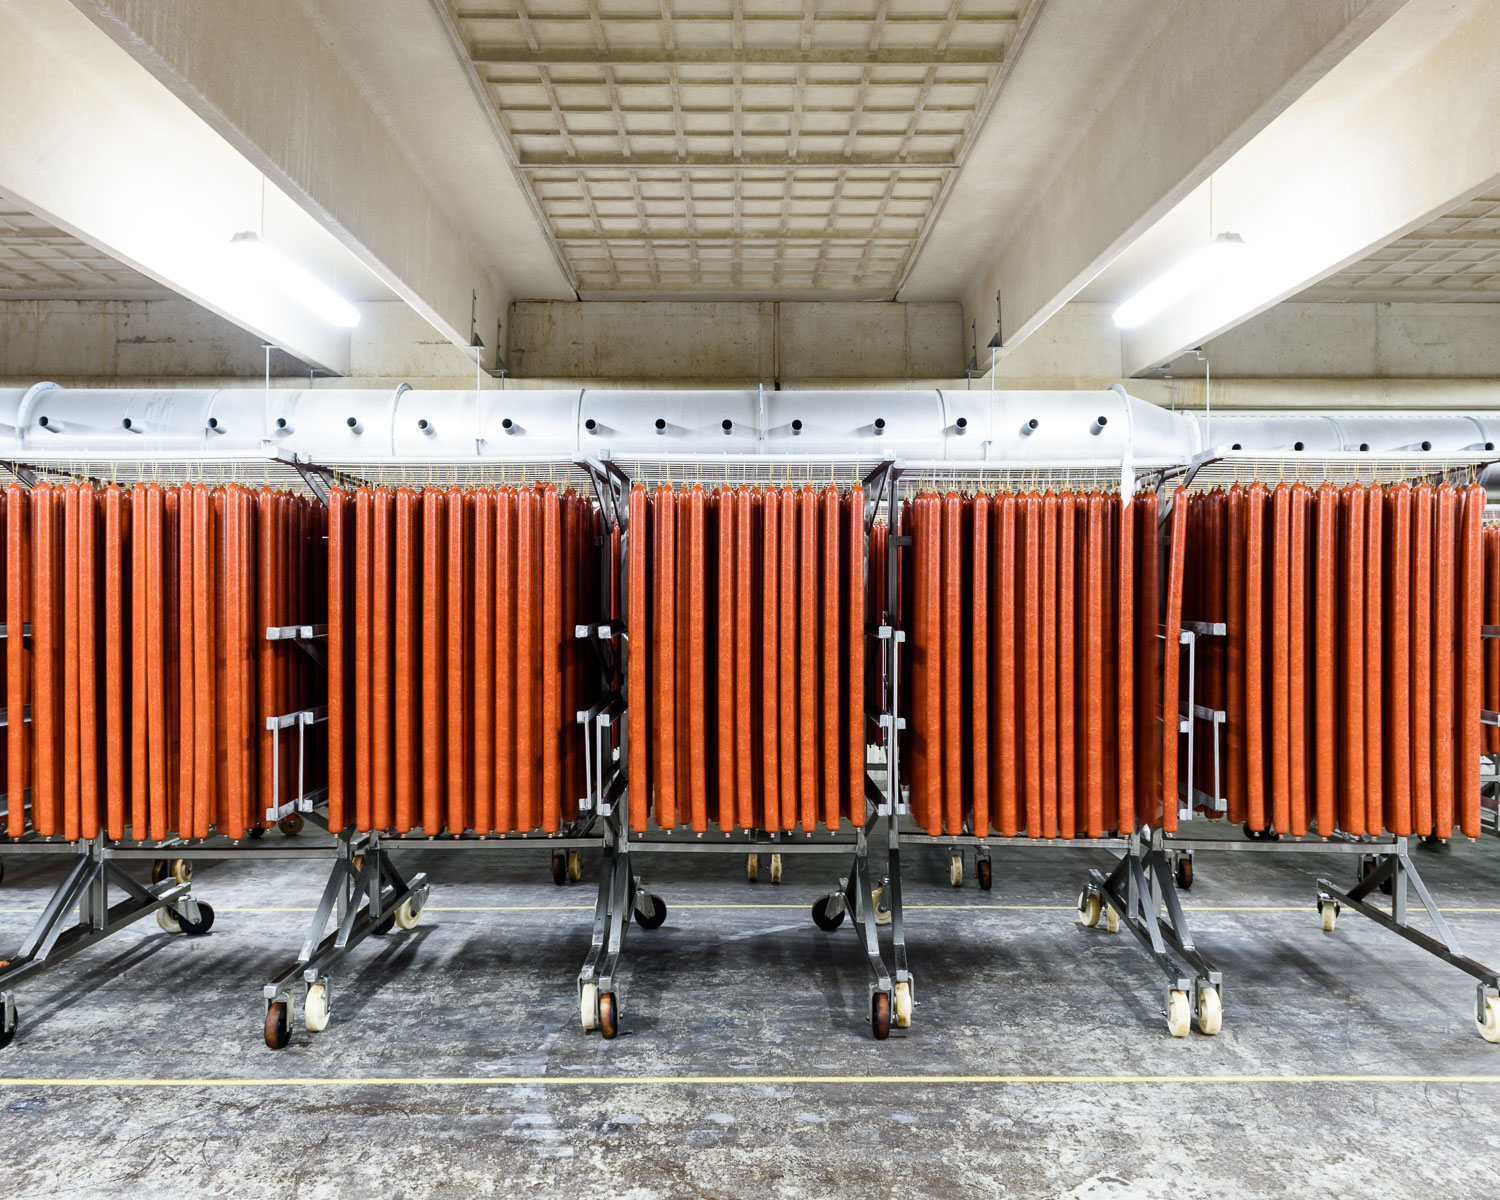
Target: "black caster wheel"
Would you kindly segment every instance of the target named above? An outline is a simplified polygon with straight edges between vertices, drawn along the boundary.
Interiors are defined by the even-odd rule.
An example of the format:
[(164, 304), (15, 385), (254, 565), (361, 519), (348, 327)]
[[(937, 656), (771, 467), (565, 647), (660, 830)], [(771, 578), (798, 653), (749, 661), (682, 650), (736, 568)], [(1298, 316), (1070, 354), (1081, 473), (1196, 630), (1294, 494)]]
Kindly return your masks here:
[(375, 934), (380, 935), (388, 934), (394, 926), (396, 921), (396, 914), (393, 912), (388, 914), (377, 923), (374, 930)]
[(819, 929), (829, 932), (836, 930), (843, 922), (845, 918), (845, 910), (841, 908), (831, 916), (829, 912), (830, 897), (825, 896), (816, 901), (812, 907), (812, 918)]
[(292, 837), (300, 834), (304, 826), (304, 821), (301, 815), (294, 812), (280, 818), (277, 823), (277, 827), (284, 836)]
[(614, 1039), (618, 1032), (618, 1013), (616, 997), (614, 993), (603, 993), (599, 998), (599, 1030), (605, 1039)]
[(1193, 862), (1191, 857), (1184, 855), (1176, 860), (1174, 871), (1175, 881), (1180, 890), (1190, 890), (1193, 884), (1194, 877), (1193, 868)]
[(289, 1001), (278, 1000), (268, 1006), (264, 1024), (264, 1037), (267, 1046), (275, 1051), (285, 1048), (289, 1042), (291, 1031), (291, 1009)]
[(0, 862), (0, 882), (3, 882), (4, 874), (4, 869), (3, 862)]
[(18, 1031), (19, 1025), (18, 1016), (14, 1018), (11, 1028), (7, 1030), (0, 1028), (0, 1049), (2, 1049), (10, 1044), (14, 1039)]
[(651, 930), (658, 928), (664, 923), (667, 913), (667, 909), (660, 897), (650, 893), (649, 899), (652, 907), (651, 915), (647, 915), (643, 910), (638, 907), (634, 910), (634, 918), (641, 928)]
[(266, 834), (266, 827), (258, 825), (250, 828), (247, 832), (248, 837), (252, 840), (259, 840)]
[(976, 869), (978, 884), (981, 890), (988, 891), (992, 889), (992, 872), (990, 860), (982, 858), (977, 861)]
[(170, 867), (169, 861), (164, 859), (153, 860), (151, 871), (151, 879), (152, 883), (159, 883), (168, 878)]
[[(1372, 858), (1365, 858), (1361, 860), (1359, 871), (1359, 879), (1363, 880), (1372, 874), (1377, 868), (1377, 862)], [(1385, 895), (1393, 895), (1394, 885), (1393, 879), (1388, 877), (1379, 886), (1379, 891)]]
[(567, 865), (567, 856), (561, 852), (554, 852), (551, 857), (551, 873), (554, 884), (558, 886), (563, 886), (568, 882)]
[(184, 912), (180, 911), (175, 914), (182, 933), (189, 936), (203, 936), (210, 932), (214, 922), (214, 911), (210, 905), (201, 901), (197, 905), (199, 917), (196, 922), (190, 921)]
[(872, 996), (871, 1017), (872, 1031), (876, 1040), (884, 1040), (888, 1038), (891, 1026), (891, 998), (888, 993), (878, 992)]

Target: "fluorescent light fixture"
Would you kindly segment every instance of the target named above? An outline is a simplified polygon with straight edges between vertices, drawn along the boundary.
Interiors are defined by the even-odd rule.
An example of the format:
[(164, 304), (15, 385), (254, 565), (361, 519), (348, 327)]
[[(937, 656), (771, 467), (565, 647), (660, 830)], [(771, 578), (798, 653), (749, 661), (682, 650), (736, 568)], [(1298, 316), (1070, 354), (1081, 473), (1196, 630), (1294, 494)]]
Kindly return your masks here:
[(1237, 233), (1223, 233), (1207, 244), (1194, 251), (1120, 305), (1113, 314), (1114, 323), (1120, 328), (1133, 328), (1144, 324), (1209, 280), (1215, 274), (1223, 270), (1227, 261), (1236, 257), (1245, 244)]
[(264, 241), (255, 232), (239, 232), (232, 237), (231, 246), (247, 268), (273, 287), (326, 323), (339, 328), (354, 328), (361, 319), (358, 309), (294, 260)]

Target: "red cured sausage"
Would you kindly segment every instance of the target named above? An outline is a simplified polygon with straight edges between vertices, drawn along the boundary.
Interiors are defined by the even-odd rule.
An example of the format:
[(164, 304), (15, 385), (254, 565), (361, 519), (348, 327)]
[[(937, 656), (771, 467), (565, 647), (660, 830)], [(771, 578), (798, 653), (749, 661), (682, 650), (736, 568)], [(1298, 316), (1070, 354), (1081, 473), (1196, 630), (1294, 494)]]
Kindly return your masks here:
[(851, 488), (845, 500), (845, 545), (847, 556), (847, 665), (845, 670), (847, 751), (846, 814), (855, 825), (863, 824), (866, 810), (866, 774), (867, 740), (863, 682), (865, 674), (867, 566), (865, 532), (865, 495), (862, 487)]
[(1119, 827), (1122, 832), (1134, 829), (1135, 802), (1134, 647), (1134, 512), (1131, 497), (1122, 493), (1119, 504), (1119, 527), (1116, 572), (1116, 656), (1118, 667), (1116, 686), (1117, 714), (1117, 771)]
[(193, 574), (193, 628), (192, 667), (194, 678), (194, 782), (191, 812), (180, 815), (178, 833), (188, 837), (206, 837), (212, 801), (212, 787), (216, 774), (214, 655), (216, 643), (213, 635), (214, 583), (212, 564), (213, 506), (209, 491), (204, 485), (194, 485), (191, 490), (191, 518), (194, 567)]
[[(516, 610), (518, 591), (516, 568), (517, 502), (515, 491), (507, 486), (495, 493), (495, 588), (494, 681), (495, 744), (494, 795), (490, 829), (504, 833), (515, 831), (516, 779)], [(626, 767), (633, 829), (638, 769), (641, 807), (646, 803), (645, 763), (646, 742), (645, 725), (646, 706), (643, 702), (638, 710), (628, 711), (631, 745)], [(635, 763), (637, 720), (641, 725), (639, 740), (640, 764)], [(636, 488), (632, 488), (628, 503), (633, 514), (636, 506)], [(644, 563), (640, 578), (642, 608), (644, 604)], [(646, 681), (643, 665), (639, 694), (644, 695)], [(626, 614), (627, 639), (633, 614)], [(645, 528), (642, 518), (641, 546), (644, 550)], [(618, 545), (612, 543), (612, 559), (617, 558)], [(633, 689), (628, 699), (633, 703), (636, 694)]]
[[(468, 775), (467, 768), (468, 700), (466, 603), (467, 563), (464, 493), (454, 486), (443, 497), (443, 536), (446, 552), (446, 606), (442, 626), (446, 651), (446, 799), (444, 818), (448, 833), (460, 833), (467, 827)], [(535, 810), (527, 810), (531, 819), (525, 828), (535, 827)], [(522, 576), (523, 580), (535, 577), (535, 569)]]
[(372, 784), (374, 722), (373, 709), (373, 592), (372, 588), (374, 501), (370, 489), (363, 487), (356, 490), (354, 501), (354, 660), (355, 757), (351, 774), (354, 787), (357, 830), (368, 831), (373, 827)]
[[(266, 718), (272, 716), (278, 645), (264, 637), (264, 629), (281, 623), (275, 604), (278, 577), (275, 523), (276, 494), (268, 487), (260, 489), (255, 502), (258, 531), (255, 634), (256, 658), (256, 690), (259, 706), (254, 709), (256, 738), (259, 745), (260, 788), (256, 823), (262, 823), (272, 801), (273, 763), (272, 735), (266, 730)], [(330, 583), (327, 604), (328, 619), (327, 658), (328, 665), (329, 809), (330, 828), (336, 832), (343, 826), (335, 821), (333, 798), (334, 759), (344, 757), (343, 706), (342, 688), (344, 623), (341, 613), (337, 624), (334, 617), (334, 605), (342, 606), (342, 597), (336, 598), (331, 582), (336, 575), (343, 588), (342, 537), (336, 549), (333, 522), (333, 500), (330, 492), (329, 503), (328, 568)], [(337, 765), (340, 782), (339, 816), (342, 812), (342, 760)], [(335, 652), (340, 660), (337, 673), (334, 668)], [(335, 720), (335, 703), (339, 712)]]
[(1042, 504), (1039, 493), (1032, 492), (1020, 499), (1022, 528), (1021, 613), (1021, 683), (1022, 695), (1025, 831), (1030, 837), (1043, 835), (1043, 770), (1041, 742), (1041, 622), (1042, 602), (1041, 579)]
[(1179, 667), (1187, 533), (1192, 501), (1185, 489), (1177, 488), (1173, 497), (1168, 548), (1166, 606), (1164, 634), (1164, 657), (1162, 729), (1162, 781), (1161, 814), (1162, 828), (1169, 832), (1177, 828), (1180, 803), (1179, 767), (1180, 676)]
[(143, 841), (148, 832), (153, 839), (165, 836), (168, 790), (170, 786), (168, 738), (170, 699), (165, 680), (166, 660), (169, 640), (164, 622), (170, 588), (165, 572), (164, 549), (172, 540), (166, 517), (166, 500), (162, 489), (154, 483), (145, 492), (146, 563), (144, 597), (148, 755), (149, 786), (144, 809), (133, 809), (133, 835)]
[(962, 706), (962, 603), (963, 581), (962, 538), (962, 501), (956, 492), (948, 492), (941, 501), (940, 594), (941, 696), (943, 706), (941, 760), (944, 821), (948, 832), (956, 834), (963, 829), (963, 786), (964, 778)]
[(1055, 839), (1059, 834), (1060, 818), (1058, 807), (1058, 722), (1057, 684), (1058, 668), (1058, 601), (1057, 590), (1060, 499), (1056, 494), (1049, 492), (1042, 498), (1042, 520), (1040, 574), (1041, 629), (1040, 636), (1040, 687), (1042, 819), (1040, 836)]
[(32, 493), (34, 569), (33, 574), (33, 734), (36, 751), (36, 765), (33, 786), (33, 828), (44, 837), (56, 834), (58, 778), (57, 678), (55, 654), (57, 611), (57, 538), (54, 490), (49, 484), (38, 484)]
[[(11, 633), (6, 642), (7, 710), (16, 717), (7, 722), (7, 794), (13, 798), (23, 797), (30, 784), (30, 724), (19, 718), (29, 698), (28, 660), (30, 652), (21, 632), (30, 615), (29, 593), (32, 580), (30, 539), (28, 535), (28, 495), (23, 485), (14, 482), (7, 490), (5, 514), (7, 569), (5, 587), (7, 626)], [(23, 835), (25, 827), (26, 807), (18, 798), (7, 805), (7, 834), (14, 839)]]
[(801, 737), (799, 756), (800, 809), (803, 830), (810, 833), (816, 826), (819, 794), (819, 737), (817, 673), (819, 658), (817, 611), (819, 559), (818, 552), (818, 495), (812, 487), (803, 487), (799, 496), (801, 589), (799, 623), (799, 710)]
[(424, 751), (422, 755), (422, 830), (429, 838), (442, 832), (445, 777), (443, 754), (447, 745), (444, 656), (446, 641), (445, 625), (446, 591), (444, 520), (444, 496), (436, 489), (426, 489), (421, 498), (422, 542), (421, 704)]
[(691, 796), (691, 760), (693, 752), (691, 733), (690, 692), (690, 635), (691, 583), (688, 541), (690, 518), (688, 492), (678, 490), (673, 497), (675, 532), (675, 657), (676, 669), (673, 680), (675, 725), (673, 730), (675, 775), (674, 788), (680, 824), (690, 822)]
[[(129, 729), (129, 745), (122, 768), (129, 786), (129, 796), (131, 836), (137, 840), (146, 840), (149, 807), (148, 789), (153, 771), (150, 766), (147, 616), (147, 488), (137, 483), (124, 504), (124, 525), (129, 543), (130, 578), (127, 603), (128, 625), (124, 630), (122, 652), (128, 648), (130, 660), (130, 696), (124, 717)], [(123, 831), (117, 834), (112, 829), (110, 837), (124, 837)]]
[(1245, 659), (1246, 649), (1245, 626), (1246, 567), (1248, 552), (1246, 524), (1247, 495), (1244, 489), (1237, 484), (1229, 492), (1227, 502), (1227, 620), (1226, 765), (1226, 795), (1228, 820), (1236, 825), (1247, 819)]
[(1485, 490), (1477, 481), (1465, 490), (1459, 515), (1461, 555), (1458, 624), (1458, 711), (1456, 715), (1458, 761), (1454, 779), (1461, 832), (1469, 838), (1479, 837), (1481, 829), (1480, 792), (1480, 717), (1482, 682), (1481, 638), (1482, 568), (1480, 542)]
[(393, 765), (394, 699), (392, 681), (393, 570), (394, 563), (393, 530), (393, 495), (383, 487), (372, 494), (370, 679), (371, 691), (370, 828), (388, 832), (393, 826)]
[(1017, 498), (1006, 494), (991, 505), (995, 528), (991, 580), (992, 627), (996, 636), (991, 648), (993, 683), (997, 693), (990, 739), (992, 746), (992, 786), (998, 801), (998, 810), (992, 813), (992, 822), (1002, 836), (1013, 837), (1018, 833), (1019, 750), (1016, 707), (1017, 697), (1017, 630), (1016, 626)]
[(243, 696), (242, 678), (243, 662), (241, 655), (244, 639), (240, 624), (241, 607), (239, 602), (247, 583), (240, 570), (242, 523), (240, 516), (241, 488), (228, 487), (224, 497), (222, 596), (225, 602), (220, 629), (226, 653), (223, 674), (225, 714), (226, 785), (224, 797), (228, 808), (222, 820), (227, 827), (239, 826), (239, 836), (243, 836), (243, 814), (246, 809), (246, 799), (243, 793), (243, 756), (246, 748), (241, 736), (245, 723), (241, 707)]
[[(1362, 661), (1365, 683), (1362, 707), (1364, 734), (1364, 761), (1361, 776), (1365, 798), (1365, 811), (1362, 832), (1373, 835), (1381, 832), (1384, 822), (1386, 757), (1384, 753), (1384, 726), (1382, 674), (1385, 610), (1383, 591), (1385, 504), (1382, 488), (1372, 484), (1364, 494), (1366, 543), (1363, 559), (1364, 578), (1360, 586), (1364, 594), (1363, 630), (1365, 642)], [(1351, 778), (1350, 790), (1355, 797), (1359, 795)]]
[(1385, 711), (1385, 828), (1400, 837), (1412, 834), (1413, 800), (1411, 750), (1411, 648), (1412, 518), (1412, 490), (1405, 484), (1397, 484), (1385, 501), (1389, 525), (1386, 535), (1389, 586), (1386, 613), (1386, 671), (1387, 689)]
[(915, 584), (927, 614), (927, 639), (929, 647), (924, 674), (918, 684), (922, 692), (923, 711), (928, 715), (923, 784), (923, 802), (929, 833), (941, 834), (943, 821), (944, 708), (942, 686), (942, 501), (936, 494), (920, 497), (918, 503), (919, 524), (916, 529), (924, 544), (925, 574), (919, 574)]
[(673, 829), (678, 822), (676, 803), (675, 706), (676, 667), (675, 662), (676, 619), (675, 608), (676, 576), (675, 501), (671, 487), (664, 485), (657, 488), (653, 500), (654, 607), (653, 644), (656, 672), (653, 679), (655, 726), (653, 741), (655, 756), (655, 814), (658, 824), (665, 829)]
[(925, 530), (927, 498), (921, 494), (909, 502), (901, 523), (910, 539), (909, 556), (911, 565), (905, 576), (911, 597), (903, 605), (904, 613), (909, 613), (910, 627), (908, 632), (909, 702), (903, 696), (903, 705), (911, 712), (903, 751), (909, 779), (909, 795), (914, 823), (931, 833), (933, 819), (928, 809), (928, 773), (934, 714), (929, 712), (926, 676), (939, 652), (934, 643), (926, 580), (937, 572), (938, 565), (929, 559), (929, 544)]
[(549, 486), (544, 490), (542, 500), (543, 544), (542, 651), (544, 656), (542, 674), (543, 696), (543, 827), (546, 832), (555, 832), (561, 828), (561, 789), (562, 687), (560, 675), (562, 646), (562, 556), (560, 499), (555, 489)]
[(483, 836), (491, 831), (494, 815), (495, 775), (498, 753), (495, 716), (495, 641), (497, 629), (494, 586), (495, 576), (495, 494), (487, 488), (473, 491), (472, 573), (473, 607), (471, 616), (473, 653), (473, 716), (474, 730), (472, 768), (473, 788), (473, 829)]
[(783, 489), (780, 495), (780, 534), (779, 601), (780, 771), (781, 829), (790, 831), (796, 823), (799, 811), (798, 714), (797, 570), (798, 558), (797, 493), (792, 489)]
[(395, 766), (393, 797), (395, 830), (402, 835), (410, 831), (416, 818), (417, 790), (414, 772), (418, 755), (418, 726), (416, 713), (418, 648), (416, 606), (420, 592), (416, 569), (416, 497), (410, 488), (402, 487), (395, 493), (394, 502), (394, 702), (393, 754)]
[(1433, 564), (1433, 536), (1435, 520), (1434, 495), (1431, 486), (1423, 482), (1413, 491), (1411, 578), (1410, 582), (1411, 628), (1410, 639), (1411, 661), (1410, 758), (1413, 804), (1413, 832), (1426, 837), (1432, 833), (1433, 810), (1431, 746)]
[(735, 790), (737, 778), (735, 688), (735, 534), (734, 491), (724, 486), (715, 495), (717, 545), (716, 606), (717, 627), (715, 684), (716, 688), (717, 748), (716, 762), (718, 823), (723, 830), (733, 829), (736, 818)]
[[(1162, 739), (1156, 735), (1163, 695), (1159, 681), (1163, 679), (1164, 640), (1159, 631), (1163, 612), (1157, 566), (1159, 541), (1158, 496), (1148, 491), (1132, 497), (1133, 582), (1131, 604), (1134, 614), (1133, 673), (1135, 764), (1135, 819), (1168, 830), (1176, 829), (1177, 813), (1175, 806), (1163, 804)], [(1221, 545), (1200, 562), (1200, 571), (1209, 577), (1202, 580), (1218, 615), (1212, 619), (1222, 620), (1223, 563)], [(1222, 529), (1222, 495), (1206, 497), (1209, 516), (1216, 519), (1219, 534)], [(1195, 517), (1204, 501), (1193, 501), (1189, 517)], [(1214, 783), (1211, 770), (1207, 782), (1211, 790)]]
[[(1357, 836), (1366, 832), (1365, 790), (1366, 745), (1365, 640), (1367, 570), (1365, 558), (1370, 542), (1367, 528), (1372, 507), (1364, 489), (1352, 485), (1343, 489), (1344, 524), (1343, 545), (1344, 565), (1343, 694), (1345, 741), (1342, 767), (1344, 803), (1340, 819), (1344, 832)], [(1371, 709), (1379, 709), (1379, 691), (1368, 697)]]
[(741, 828), (755, 827), (754, 686), (754, 646), (753, 599), (757, 583), (753, 565), (753, 498), (750, 488), (741, 486), (733, 495), (734, 549), (734, 618), (735, 638), (734, 703), (736, 755), (735, 766), (736, 820)]
[(649, 618), (647, 606), (648, 538), (649, 504), (645, 488), (638, 484), (631, 487), (628, 504), (626, 591), (627, 595), (626, 621), (629, 657), (626, 674), (628, 697), (628, 732), (627, 779), (631, 830), (642, 833), (647, 828), (649, 805), (649, 756), (651, 721), (649, 693), (650, 652)]
[(1104, 767), (1101, 740), (1103, 733), (1103, 693), (1104, 615), (1101, 585), (1104, 579), (1104, 543), (1106, 536), (1105, 497), (1093, 493), (1085, 499), (1086, 534), (1084, 547), (1085, 579), (1084, 614), (1085, 687), (1083, 701), (1086, 720), (1084, 724), (1086, 773), (1085, 777), (1086, 837), (1101, 837), (1104, 832)]
[(1304, 484), (1298, 483), (1292, 488), (1289, 521), (1290, 555), (1288, 574), (1289, 608), (1288, 700), (1289, 712), (1287, 731), (1289, 766), (1289, 830), (1295, 836), (1304, 836), (1308, 830), (1307, 680), (1306, 649), (1308, 642), (1306, 619), (1308, 587), (1307, 557), (1308, 521), (1311, 493)]
[(1459, 496), (1451, 484), (1444, 483), (1437, 491), (1435, 519), (1432, 640), (1433, 652), (1432, 724), (1431, 747), (1434, 834), (1445, 839), (1451, 836), (1454, 820), (1454, 758), (1451, 747), (1454, 728), (1454, 698), (1462, 683), (1455, 678), (1455, 604), (1457, 600), (1456, 555), (1459, 549), (1457, 524)]
[[(707, 617), (708, 555), (708, 498), (702, 486), (694, 485), (688, 493), (687, 544), (686, 551), (690, 585), (688, 619), (688, 705), (690, 744), (689, 792), (692, 828), (699, 833), (706, 831), (708, 819), (708, 766), (709, 742), (707, 689), (708, 621)], [(768, 714), (767, 723), (768, 788), (774, 771), (775, 751), (775, 720)], [(768, 627), (767, 634), (771, 655), (775, 653), (774, 628)], [(768, 596), (767, 602), (774, 621), (775, 601)], [(774, 680), (774, 659), (770, 675)]]
[(1244, 655), (1246, 783), (1247, 819), (1253, 832), (1265, 830), (1269, 817), (1265, 800), (1266, 766), (1263, 704), (1265, 687), (1264, 668), (1266, 649), (1263, 605), (1266, 592), (1265, 564), (1267, 491), (1261, 483), (1253, 482), (1246, 492), (1245, 647)]
[(1077, 747), (1075, 733), (1075, 675), (1076, 665), (1075, 630), (1077, 530), (1077, 498), (1065, 492), (1058, 500), (1057, 667), (1056, 692), (1058, 755), (1058, 796), (1059, 832), (1064, 839), (1076, 836), (1077, 820), (1075, 773)]
[(970, 690), (971, 768), (972, 821), (975, 836), (988, 836), (990, 793), (989, 770), (989, 712), (990, 686), (988, 676), (989, 654), (989, 518), (991, 498), (980, 493), (972, 499), (970, 563), (970, 666), (972, 685)]
[[(781, 724), (779, 706), (780, 619), (779, 606), (781, 577), (780, 556), (780, 495), (775, 489), (768, 489), (762, 497), (760, 668), (764, 829), (777, 830), (782, 828), (781, 800), (780, 796), (781, 768), (778, 753), (778, 738)], [(701, 565), (694, 568), (701, 579)]]
[(1272, 828), (1279, 833), (1287, 833), (1290, 825), (1290, 774), (1292, 757), (1296, 752), (1291, 725), (1289, 664), (1292, 633), (1290, 609), (1291, 597), (1291, 490), (1284, 482), (1275, 488), (1271, 502), (1271, 565), (1267, 580), (1271, 597), (1271, 609), (1268, 635), (1271, 670), (1270, 686), (1271, 736), (1267, 739), (1270, 762)]
[(79, 600), (79, 578), (82, 549), (80, 542), (80, 490), (78, 484), (68, 484), (63, 491), (64, 541), (63, 561), (62, 720), (63, 808), (64, 838), (75, 841), (80, 835), (80, 748), (79, 744), (80, 708), (79, 651), (80, 645)]
[(1335, 656), (1339, 594), (1336, 563), (1339, 499), (1337, 490), (1325, 482), (1317, 491), (1314, 578), (1314, 609), (1315, 631), (1314, 645), (1315, 729), (1315, 817), (1318, 834), (1329, 837), (1337, 827), (1336, 796), (1341, 784), (1336, 780), (1338, 695)]
[(822, 721), (823, 819), (829, 830), (837, 830), (840, 823), (842, 785), (845, 778), (841, 754), (842, 698), (840, 687), (840, 582), (841, 542), (840, 499), (837, 489), (831, 485), (822, 493), (822, 527), (823, 579), (822, 583), (823, 633), (821, 661)]

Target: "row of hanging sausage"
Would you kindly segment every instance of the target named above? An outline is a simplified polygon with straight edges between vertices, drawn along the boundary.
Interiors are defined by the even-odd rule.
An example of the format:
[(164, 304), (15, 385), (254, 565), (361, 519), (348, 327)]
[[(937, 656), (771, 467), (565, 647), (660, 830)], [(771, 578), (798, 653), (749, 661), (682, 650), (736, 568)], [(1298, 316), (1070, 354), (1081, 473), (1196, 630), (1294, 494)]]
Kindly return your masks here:
[(1485, 596), (1483, 543), (1494, 547), (1493, 533), (1481, 533), (1484, 488), (1398, 484), (1392, 487), (1253, 483), (1194, 497), (1187, 525), (1185, 554), (1192, 565), (1184, 607), (1188, 619), (1226, 623), (1228, 636), (1199, 641), (1199, 703), (1226, 712), (1217, 789), (1210, 743), (1201, 740), (1195, 758), (1195, 803), (1213, 811), (1222, 800), (1227, 818), (1253, 832), (1334, 834), (1479, 835), (1482, 672), (1481, 620)]
[[(282, 754), (276, 775), (267, 718), (320, 703), (323, 682), (290, 643), (266, 640), (267, 626), (313, 623), (324, 609), (323, 508), (285, 492), (230, 486), (140, 484), (132, 487), (40, 483), (30, 490), (16, 483), (0, 495), (0, 573), (5, 581), (5, 730), (6, 834), (88, 839), (102, 833), (113, 839), (203, 838), (216, 829), (236, 838), (263, 827), (274, 794), (287, 797), (296, 785), (295, 762)], [(324, 765), (314, 753), (303, 779), (312, 787)]]
[[(907, 634), (905, 776), (914, 823), (932, 834), (1051, 838), (1097, 837), (1175, 818), (1176, 722), (1162, 719), (1176, 708), (1176, 696), (1164, 693), (1163, 678), (1175, 680), (1175, 632), (1163, 639), (1157, 565), (1158, 503), (1151, 493), (1123, 503), (1117, 493), (1035, 492), (991, 494), (923, 493), (905, 505), (901, 529), (911, 536), (902, 577), (902, 613)], [(1168, 613), (1180, 614), (1183, 560), (1170, 557), (1166, 585)]]
[(584, 789), (584, 728), (576, 719), (602, 692), (602, 675), (574, 627), (601, 618), (601, 525), (596, 507), (573, 493), (545, 484), (529, 488), (334, 489), (329, 498), (328, 706), (332, 755), (329, 785), (329, 827), (425, 834), (556, 832), (576, 819)]
[(885, 524), (875, 527), (867, 550), (865, 497), (861, 488), (659, 487), (650, 492), (638, 484), (629, 491), (625, 581), (628, 656), (628, 789), (631, 829), (661, 828), (793, 830), (837, 829), (845, 819), (862, 823), (866, 815), (866, 745), (876, 740), (867, 725), (867, 625), (874, 582), (876, 613), (883, 602)]

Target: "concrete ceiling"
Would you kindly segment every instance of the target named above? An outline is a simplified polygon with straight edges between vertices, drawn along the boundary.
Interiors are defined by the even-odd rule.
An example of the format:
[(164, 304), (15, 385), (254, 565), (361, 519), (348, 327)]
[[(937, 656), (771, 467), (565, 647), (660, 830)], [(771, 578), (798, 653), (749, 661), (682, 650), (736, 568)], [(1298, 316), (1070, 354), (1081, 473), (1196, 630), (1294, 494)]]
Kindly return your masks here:
[(84, 299), (88, 300), (160, 299), (174, 295), (169, 289), (0, 196), (0, 300)]
[(1295, 297), (1303, 302), (1410, 302), (1500, 302), (1500, 193), (1490, 192), (1457, 205), (1454, 209), (1326, 278)]
[(893, 297), (953, 175), (962, 167), (977, 128), (993, 102), (1007, 60), (1035, 0), (697, 0), (445, 0), (521, 175), (583, 296), (680, 294)]

